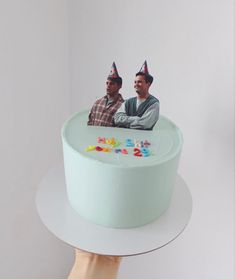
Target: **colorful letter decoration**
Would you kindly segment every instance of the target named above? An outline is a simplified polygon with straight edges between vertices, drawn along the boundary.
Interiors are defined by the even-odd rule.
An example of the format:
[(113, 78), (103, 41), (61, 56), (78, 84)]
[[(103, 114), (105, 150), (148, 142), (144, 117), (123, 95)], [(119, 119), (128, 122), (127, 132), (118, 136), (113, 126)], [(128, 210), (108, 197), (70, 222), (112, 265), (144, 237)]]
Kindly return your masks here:
[(92, 145), (90, 145), (84, 150), (86, 151), (88, 151), (86, 152), (92, 151), (96, 149), (96, 146)]
[(134, 147), (134, 144), (132, 140), (130, 139), (126, 139), (126, 147)]
[[(121, 142), (118, 141), (114, 138), (112, 138), (98, 137), (96, 142), (103, 144), (110, 145), (113, 147), (106, 147), (91, 145), (90, 145), (84, 150), (87, 152), (95, 150), (100, 152), (101, 151), (108, 153), (106, 152), (111, 152), (112, 150), (117, 154), (121, 153), (122, 154), (128, 154), (128, 149), (122, 148), (115, 148), (121, 145)], [(138, 140), (126, 139), (125, 143), (126, 147), (134, 147), (133, 150), (133, 155), (137, 157), (146, 157), (150, 156), (149, 145), (151, 144), (147, 140), (143, 141)]]
[(121, 150), (122, 154), (128, 154), (128, 153), (127, 149), (123, 149)]
[(134, 148), (134, 156), (141, 157), (142, 157), (142, 154), (140, 149), (138, 148)]
[(146, 157), (150, 156), (150, 153), (148, 148), (143, 147), (142, 149), (141, 147), (141, 152), (144, 157)]

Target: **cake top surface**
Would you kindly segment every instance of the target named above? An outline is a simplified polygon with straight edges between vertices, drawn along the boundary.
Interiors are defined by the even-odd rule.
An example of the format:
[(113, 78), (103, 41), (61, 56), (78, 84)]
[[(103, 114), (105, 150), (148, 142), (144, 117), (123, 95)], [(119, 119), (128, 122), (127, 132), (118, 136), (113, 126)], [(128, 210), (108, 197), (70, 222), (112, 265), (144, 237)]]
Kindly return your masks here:
[[(159, 120), (152, 131), (130, 129), (113, 127), (89, 126), (88, 127), (87, 122), (89, 111), (79, 112), (73, 115), (70, 119), (66, 121), (62, 129), (62, 139), (66, 147), (72, 148), (74, 152), (88, 159), (97, 161), (101, 163), (110, 164), (114, 166), (128, 167), (149, 166), (164, 162), (172, 158), (181, 151), (183, 140), (182, 134), (179, 129), (174, 123), (164, 116), (160, 116)], [(126, 147), (126, 141), (128, 140), (134, 142), (147, 142), (151, 144), (146, 146), (150, 156), (135, 156), (136, 152), (135, 147)], [(112, 148), (111, 144), (106, 144), (98, 142), (98, 138), (104, 139), (115, 139), (115, 141), (120, 143), (120, 145)], [(111, 148), (111, 151), (105, 152), (95, 150), (87, 151), (88, 146), (107, 148)], [(128, 154), (123, 154), (115, 149), (123, 150), (125, 148)]]

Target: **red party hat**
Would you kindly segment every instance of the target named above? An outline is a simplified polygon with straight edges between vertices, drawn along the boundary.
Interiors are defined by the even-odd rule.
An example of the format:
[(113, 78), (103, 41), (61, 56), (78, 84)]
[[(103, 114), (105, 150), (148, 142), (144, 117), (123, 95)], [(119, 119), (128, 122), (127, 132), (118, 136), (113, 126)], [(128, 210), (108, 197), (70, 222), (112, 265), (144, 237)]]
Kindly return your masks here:
[(144, 63), (139, 71), (140, 72), (144, 73), (145, 74), (149, 74), (148, 69), (148, 68), (147, 64), (146, 59)]
[(118, 78), (119, 76), (115, 62), (113, 62), (110, 72), (108, 77), (111, 78)]

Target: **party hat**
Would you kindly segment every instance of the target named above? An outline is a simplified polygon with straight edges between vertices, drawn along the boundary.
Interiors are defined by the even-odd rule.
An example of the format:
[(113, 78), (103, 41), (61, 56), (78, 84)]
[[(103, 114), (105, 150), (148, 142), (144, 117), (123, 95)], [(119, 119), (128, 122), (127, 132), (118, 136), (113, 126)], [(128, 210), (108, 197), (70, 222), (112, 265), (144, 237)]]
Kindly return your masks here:
[(115, 62), (113, 62), (110, 72), (108, 77), (111, 78), (118, 78), (119, 76)]
[(145, 74), (149, 74), (148, 69), (148, 68), (146, 60), (145, 59), (144, 63), (139, 71), (140, 72), (141, 72)]

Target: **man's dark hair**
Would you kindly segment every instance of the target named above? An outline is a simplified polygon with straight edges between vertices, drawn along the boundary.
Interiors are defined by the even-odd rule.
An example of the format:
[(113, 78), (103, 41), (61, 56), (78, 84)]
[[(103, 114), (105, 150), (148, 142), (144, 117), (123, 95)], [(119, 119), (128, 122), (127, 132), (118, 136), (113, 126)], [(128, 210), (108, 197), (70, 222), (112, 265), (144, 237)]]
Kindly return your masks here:
[(115, 78), (109, 77), (107, 79), (116, 83), (121, 86), (122, 84), (122, 78), (120, 77)]
[(146, 83), (148, 83), (152, 84), (153, 80), (153, 78), (150, 74), (142, 73), (144, 72), (139, 72), (135, 74), (137, 75), (135, 76), (143, 76), (145, 79)]

